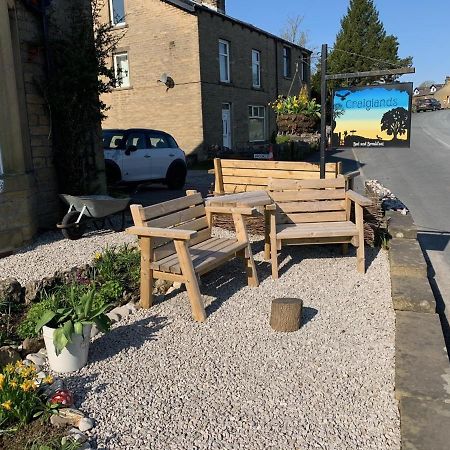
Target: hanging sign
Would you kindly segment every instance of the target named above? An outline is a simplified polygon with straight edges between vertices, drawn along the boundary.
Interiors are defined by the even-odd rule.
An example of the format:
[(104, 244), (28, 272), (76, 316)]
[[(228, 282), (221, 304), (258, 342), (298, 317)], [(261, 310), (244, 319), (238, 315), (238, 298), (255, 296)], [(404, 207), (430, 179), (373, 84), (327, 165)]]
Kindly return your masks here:
[(412, 83), (393, 83), (395, 84), (341, 88), (336, 89), (333, 93), (333, 145), (338, 147), (369, 148), (392, 147), (410, 147), (412, 89)]

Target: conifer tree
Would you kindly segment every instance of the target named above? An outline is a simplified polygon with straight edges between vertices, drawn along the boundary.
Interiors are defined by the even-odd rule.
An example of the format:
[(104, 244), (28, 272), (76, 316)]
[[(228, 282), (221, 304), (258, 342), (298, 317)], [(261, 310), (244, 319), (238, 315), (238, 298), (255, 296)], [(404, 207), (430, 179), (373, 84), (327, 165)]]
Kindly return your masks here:
[[(341, 28), (336, 37), (336, 41), (328, 57), (328, 73), (332, 74), (395, 68), (412, 66), (412, 57), (402, 58), (398, 57), (398, 40), (396, 36), (387, 34), (381, 21), (373, 0), (350, 0), (347, 13), (341, 20)], [(348, 79), (348, 85), (363, 85), (375, 80), (364, 78), (362, 79)], [(316, 73), (313, 82), (313, 90), (320, 93), (320, 73)], [(385, 81), (392, 81), (398, 77), (392, 76)], [(343, 80), (338, 83), (342, 85), (347, 84)]]
[[(341, 73), (405, 67), (411, 65), (412, 61), (410, 57), (402, 59), (398, 57), (398, 41), (396, 36), (387, 34), (382, 23), (379, 18), (379, 14), (372, 0), (350, 0), (347, 13), (341, 21), (341, 29), (337, 35), (335, 43), (328, 59), (329, 73)], [(370, 80), (364, 79), (351, 80), (351, 84), (365, 84)]]

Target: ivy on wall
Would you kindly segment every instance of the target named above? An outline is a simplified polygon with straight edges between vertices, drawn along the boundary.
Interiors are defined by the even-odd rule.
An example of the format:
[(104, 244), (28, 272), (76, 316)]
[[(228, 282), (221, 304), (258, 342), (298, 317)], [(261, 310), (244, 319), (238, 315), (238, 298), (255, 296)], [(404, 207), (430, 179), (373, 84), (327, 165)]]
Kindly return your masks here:
[(112, 65), (111, 56), (124, 32), (117, 32), (111, 24), (102, 22), (100, 13), (104, 5), (103, 0), (76, 0), (71, 2), (67, 12), (61, 16), (61, 11), (53, 10), (48, 13), (48, 37), (47, 41), (48, 59), (48, 78), (43, 90), (51, 113), (54, 155), (60, 192), (76, 195), (85, 195), (105, 192), (104, 162), (101, 138), (101, 123), (108, 108), (99, 96), (110, 91), (117, 83)]

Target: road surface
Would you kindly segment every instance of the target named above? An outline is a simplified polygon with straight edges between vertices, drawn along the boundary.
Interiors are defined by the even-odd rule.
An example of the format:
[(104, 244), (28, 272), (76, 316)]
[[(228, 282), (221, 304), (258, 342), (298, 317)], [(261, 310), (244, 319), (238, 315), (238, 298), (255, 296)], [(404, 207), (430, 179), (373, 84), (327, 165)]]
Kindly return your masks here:
[(441, 111), (413, 114), (411, 140), (411, 149), (398, 149), (394, 148), (376, 149), (355, 149), (354, 153), (360, 162), (363, 176), (367, 179), (377, 179), (401, 199), (411, 211), (418, 229), (418, 239), (425, 255), (431, 263), (430, 277), (441, 307), (445, 308), (446, 317), (450, 322), (450, 144), (450, 109)]

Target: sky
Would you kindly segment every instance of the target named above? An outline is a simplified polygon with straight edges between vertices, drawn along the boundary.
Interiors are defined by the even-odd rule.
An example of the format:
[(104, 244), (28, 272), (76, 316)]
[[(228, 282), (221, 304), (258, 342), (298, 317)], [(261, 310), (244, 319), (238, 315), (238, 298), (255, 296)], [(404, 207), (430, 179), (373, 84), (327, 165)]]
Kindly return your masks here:
[[(387, 33), (397, 35), (399, 43), (399, 57), (413, 56), (413, 64), (416, 69), (416, 74), (402, 76), (399, 81), (413, 81), (416, 85), (429, 80), (443, 84), (446, 75), (450, 76), (450, 0), (374, 0)], [(226, 0), (227, 14), (275, 34), (280, 34), (287, 17), (300, 15), (304, 16), (303, 29), (308, 32), (310, 41), (309, 48), (318, 51), (323, 43), (333, 45), (336, 35), (340, 28), (340, 20), (346, 13), (349, 0)]]

